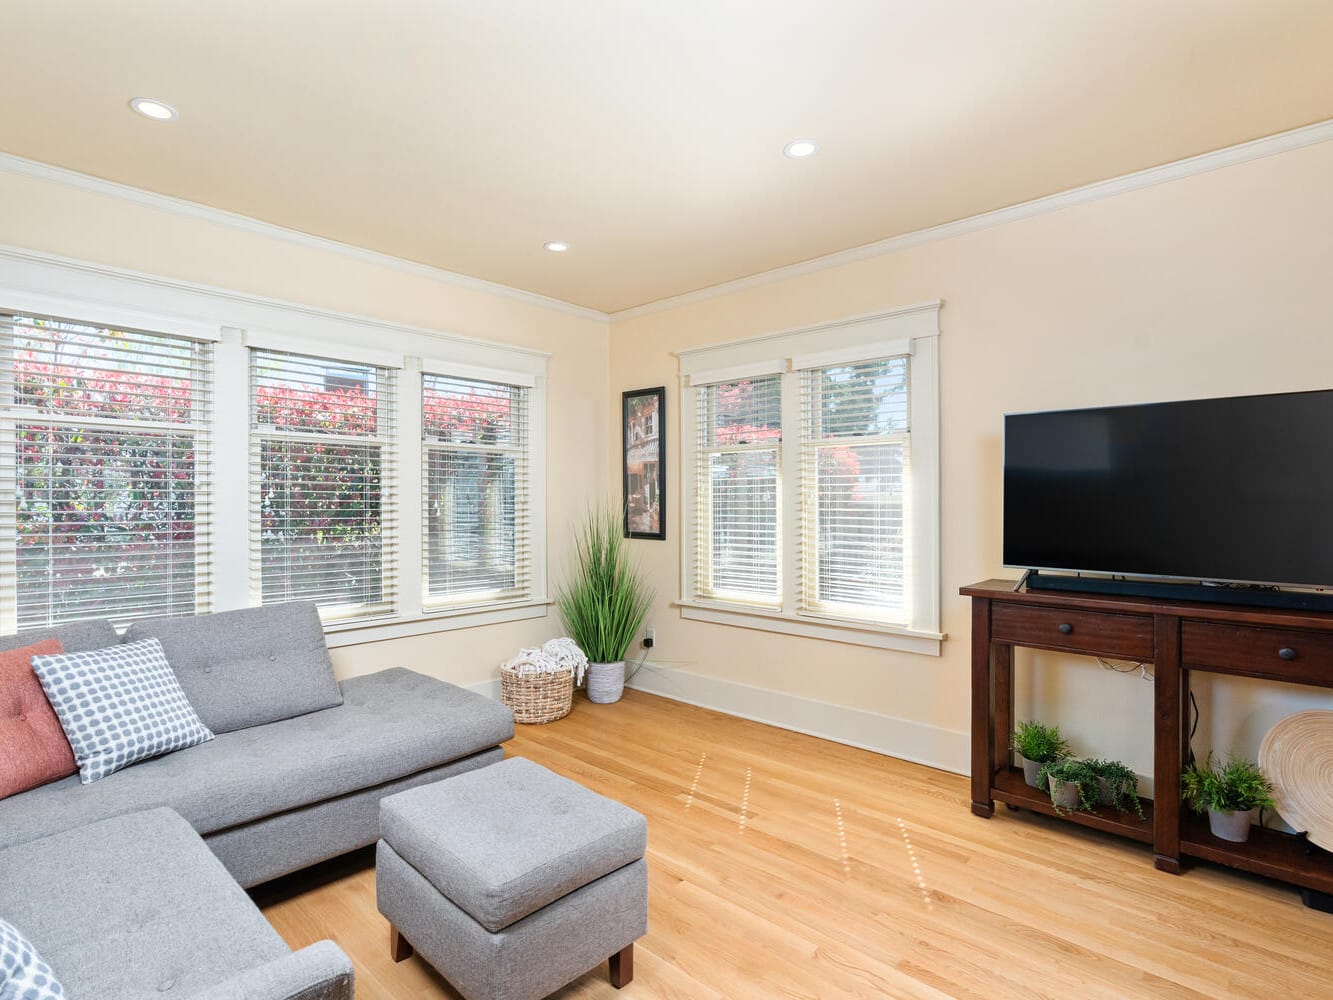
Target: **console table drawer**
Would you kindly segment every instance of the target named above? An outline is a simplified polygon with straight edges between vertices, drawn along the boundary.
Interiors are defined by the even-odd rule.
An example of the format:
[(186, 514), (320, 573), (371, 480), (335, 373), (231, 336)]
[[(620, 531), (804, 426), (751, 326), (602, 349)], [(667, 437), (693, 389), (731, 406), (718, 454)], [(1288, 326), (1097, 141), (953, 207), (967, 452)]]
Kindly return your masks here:
[(992, 609), (991, 630), (994, 640), (1022, 645), (1071, 650), (1077, 652), (1149, 660), (1154, 657), (1154, 636), (1153, 619), (1148, 616), (1057, 610), (1013, 604), (997, 604)]
[(1181, 659), (1184, 666), (1216, 669), (1225, 672), (1236, 672), (1304, 683), (1333, 684), (1333, 633), (1211, 623), (1184, 620), (1181, 625)]

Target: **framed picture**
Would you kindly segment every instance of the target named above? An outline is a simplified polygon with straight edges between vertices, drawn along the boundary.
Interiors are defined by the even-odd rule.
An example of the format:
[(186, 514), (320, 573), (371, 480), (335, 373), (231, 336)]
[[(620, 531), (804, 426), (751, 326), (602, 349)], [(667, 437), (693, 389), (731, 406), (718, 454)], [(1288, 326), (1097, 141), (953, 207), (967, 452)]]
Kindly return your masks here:
[(666, 538), (665, 452), (665, 387), (627, 391), (622, 394), (622, 413), (625, 537), (662, 540)]

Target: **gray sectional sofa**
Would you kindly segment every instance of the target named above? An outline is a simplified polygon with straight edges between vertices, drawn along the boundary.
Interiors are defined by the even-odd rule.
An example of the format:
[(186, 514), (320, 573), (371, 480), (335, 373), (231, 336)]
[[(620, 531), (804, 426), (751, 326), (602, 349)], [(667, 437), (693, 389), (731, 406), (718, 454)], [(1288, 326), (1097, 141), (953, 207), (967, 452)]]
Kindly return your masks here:
[[(58, 976), (102, 988), (68, 989), (73, 1000), (117, 1000), (134, 997), (350, 998), (350, 965), (345, 986), (336, 985), (345, 957), (327, 941), (292, 956), (240, 890), (377, 841), (380, 798), (503, 759), (499, 744), (513, 737), (512, 713), (492, 700), (409, 670), (397, 668), (336, 683), (314, 605), (285, 605), (136, 624), (125, 634), (126, 641), (157, 637), (194, 708), (216, 735), (213, 741), (137, 764), (85, 787), (75, 776), (0, 800), (0, 914), (24, 929)], [(109, 622), (85, 622), (52, 630), (0, 638), (0, 649), (16, 648), (53, 635), (70, 651), (94, 649), (120, 641)], [(139, 991), (96, 976), (123, 968)], [(236, 972), (259, 977), (236, 992), (226, 982)], [(219, 960), (193, 961), (214, 944)], [(128, 968), (138, 961), (152, 967), (147, 977)]]

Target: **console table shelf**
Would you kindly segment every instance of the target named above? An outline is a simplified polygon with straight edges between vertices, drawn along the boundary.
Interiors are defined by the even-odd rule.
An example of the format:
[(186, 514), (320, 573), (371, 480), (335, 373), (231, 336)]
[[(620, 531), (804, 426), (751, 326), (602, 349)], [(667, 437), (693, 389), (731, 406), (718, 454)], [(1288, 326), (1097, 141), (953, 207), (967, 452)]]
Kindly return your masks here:
[(1027, 784), (1021, 769), (1011, 767), (996, 773), (992, 790), (994, 798), (1009, 805), (1060, 817), (1077, 824), (1120, 835), (1151, 844), (1153, 839), (1152, 826), (1152, 801), (1141, 799), (1145, 815), (1142, 821), (1134, 813), (1122, 813), (1107, 807), (1098, 807), (1091, 811), (1079, 810), (1057, 812), (1048, 794)]
[[(1016, 589), (1014, 581), (990, 580), (960, 589), (972, 602), (972, 812), (983, 817), (993, 816), (995, 800), (1153, 845), (1157, 868), (1177, 875), (1183, 871), (1182, 859), (1195, 857), (1326, 893), (1333, 893), (1333, 855), (1309, 845), (1304, 837), (1256, 827), (1245, 845), (1213, 838), (1204, 819), (1182, 809), (1179, 777), (1188, 752), (1190, 672), (1205, 671), (1325, 687), (1333, 686), (1333, 613), (1220, 605), (1168, 599)], [(1111, 810), (1057, 812), (1046, 794), (1027, 785), (1020, 770), (1012, 767), (1008, 744), (1013, 728), (1013, 649), (1019, 646), (1085, 655), (1133, 659), (1154, 664), (1154, 802), (1144, 802), (1145, 819)]]

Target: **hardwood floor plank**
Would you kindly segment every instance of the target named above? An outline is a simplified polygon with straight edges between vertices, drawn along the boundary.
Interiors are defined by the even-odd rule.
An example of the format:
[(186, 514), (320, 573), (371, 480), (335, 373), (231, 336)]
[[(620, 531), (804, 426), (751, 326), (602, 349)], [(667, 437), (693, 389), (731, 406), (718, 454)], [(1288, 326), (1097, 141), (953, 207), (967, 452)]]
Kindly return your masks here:
[[(966, 778), (631, 691), (616, 705), (595, 706), (580, 697), (570, 717), (546, 726), (522, 727), (506, 752), (527, 757), (643, 812), (649, 819), (650, 931), (636, 946), (634, 980), (621, 992), (611, 987), (604, 962), (555, 995), (563, 1000), (610, 998), (883, 997), (928, 1000), (943, 998), (1234, 998), (1323, 995), (1333, 977), (1332, 916), (1303, 908), (1294, 889), (1204, 864), (1177, 878), (1154, 870), (1149, 849), (1048, 817), (999, 810), (991, 821), (971, 816)], [(363, 852), (255, 891), (267, 917), (294, 948), (329, 936), (340, 944), (357, 965), (359, 1000), (436, 1000), (458, 996), (419, 956), (392, 963), (386, 923), (376, 910), (370, 854)]]

